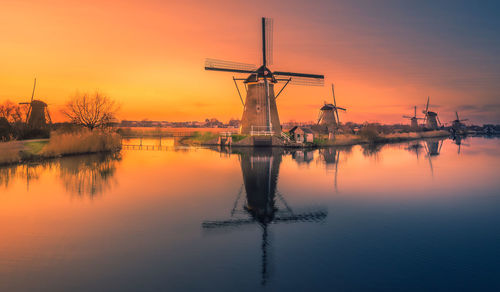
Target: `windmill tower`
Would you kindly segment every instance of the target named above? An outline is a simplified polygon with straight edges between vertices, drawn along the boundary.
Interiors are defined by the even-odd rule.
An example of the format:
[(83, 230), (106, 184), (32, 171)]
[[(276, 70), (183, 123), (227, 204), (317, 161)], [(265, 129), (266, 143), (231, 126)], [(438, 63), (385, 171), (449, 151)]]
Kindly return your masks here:
[(430, 98), (429, 96), (427, 102), (426, 107), (427, 108), (421, 112), (425, 115), (425, 120), (424, 125), (425, 123), (425, 128), (432, 130), (437, 130), (441, 124), (438, 117), (437, 113), (432, 111), (429, 111), (429, 104)]
[[(279, 173), (279, 169), (282, 159), (283, 151), (275, 148), (249, 148), (239, 150), (241, 166), (243, 177), (243, 185), (238, 195), (229, 219), (217, 221), (204, 221), (201, 227), (207, 231), (222, 228), (232, 228), (252, 224), (257, 224), (261, 227), (262, 233), (261, 256), (262, 260), (261, 269), (262, 284), (265, 285), (269, 275), (268, 260), (269, 262), (269, 249), (271, 244), (269, 233), (272, 226), (278, 223), (311, 222), (323, 222), (327, 215), (326, 210), (319, 210), (302, 213), (295, 213), (286, 202), (277, 187)], [(243, 207), (238, 207), (243, 189), (246, 194), (246, 199), (243, 203)]]
[(416, 113), (416, 106), (414, 106), (414, 114), (413, 116), (403, 115), (403, 118), (407, 118), (410, 119), (410, 125), (412, 129), (417, 129), (419, 128), (418, 124), (418, 120), (424, 118), (417, 118)]
[[(206, 59), (205, 66), (205, 70), (209, 70), (248, 74), (250, 75), (246, 78), (239, 79), (232, 77), (237, 89), (244, 108), (242, 117), (240, 130), (241, 134), (249, 135), (281, 135), (281, 127), (276, 103), (276, 99), (287, 85), (289, 83), (301, 85), (323, 85), (324, 75), (298, 73), (281, 71), (271, 71), (268, 66), (272, 65), (273, 53), (272, 46), (273, 32), (273, 23), (272, 19), (266, 18), (262, 18), (262, 65), (258, 68), (254, 65), (211, 59)], [(246, 91), (246, 98), (244, 102), (237, 84), (236, 80), (242, 80), (245, 85)], [(280, 82), (285, 82), (283, 86), (275, 96), (274, 85)]]
[(28, 109), (25, 122), (27, 127), (31, 129), (41, 129), (46, 127), (47, 125), (52, 123), (49, 111), (48, 110), (48, 105), (44, 102), (40, 100), (34, 100), (34, 96), (36, 85), (36, 78), (34, 79), (34, 85), (30, 102), (22, 102), (18, 104), (24, 105), (28, 105)]
[(336, 105), (336, 100), (334, 90), (334, 83), (332, 86), (333, 104), (328, 104), (325, 102), (324, 106), (320, 110), (319, 116), (317, 124), (327, 128), (328, 133), (334, 132), (340, 125), (340, 121), (339, 117), (338, 110), (346, 111), (346, 109)]

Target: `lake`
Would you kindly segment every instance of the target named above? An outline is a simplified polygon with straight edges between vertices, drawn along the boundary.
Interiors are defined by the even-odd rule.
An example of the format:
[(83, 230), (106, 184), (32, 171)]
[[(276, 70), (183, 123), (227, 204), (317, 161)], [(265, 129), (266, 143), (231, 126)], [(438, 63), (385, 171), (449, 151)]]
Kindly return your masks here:
[[(156, 139), (143, 139), (143, 148), (125, 147), (120, 154), (67, 157), (39, 163), (0, 168), (0, 291), (434, 291), (500, 291), (500, 139), (468, 138), (461, 141), (445, 140), (416, 141), (398, 144), (320, 149), (312, 151), (291, 151), (274, 148), (217, 149), (176, 147), (171, 139), (163, 139), (161, 150)], [(138, 140), (126, 140), (125, 145), (137, 145)]]

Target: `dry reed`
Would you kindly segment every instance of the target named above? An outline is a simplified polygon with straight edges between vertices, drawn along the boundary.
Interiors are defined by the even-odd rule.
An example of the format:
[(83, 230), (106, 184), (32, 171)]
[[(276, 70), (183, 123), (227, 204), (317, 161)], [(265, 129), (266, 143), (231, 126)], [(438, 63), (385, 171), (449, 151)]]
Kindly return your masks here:
[(58, 133), (56, 132), (52, 133), (48, 144), (44, 148), (41, 152), (41, 155), (47, 157), (54, 156), (79, 154), (105, 152), (118, 151), (121, 147), (121, 137), (115, 133), (94, 130), (94, 131), (83, 130), (79, 132), (69, 133)]

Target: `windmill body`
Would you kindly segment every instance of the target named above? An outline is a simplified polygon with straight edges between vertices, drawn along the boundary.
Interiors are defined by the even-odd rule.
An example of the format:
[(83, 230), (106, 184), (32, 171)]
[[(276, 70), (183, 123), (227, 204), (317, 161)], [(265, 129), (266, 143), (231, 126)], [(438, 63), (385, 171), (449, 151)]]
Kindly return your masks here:
[(451, 131), (455, 134), (465, 134), (467, 130), (466, 125), (462, 122), (467, 121), (469, 120), (467, 119), (460, 119), (458, 112), (454, 112), (456, 113), (456, 119), (452, 121)]
[[(247, 85), (248, 89), (243, 113), (241, 121), (241, 133), (246, 134), (257, 133), (266, 131), (270, 128), (273, 133), (281, 133), (280, 121), (274, 93), (274, 83), (268, 83), (269, 100), (266, 96), (266, 84), (263, 82), (252, 82)], [(268, 125), (268, 115), (267, 111), (269, 111), (271, 126)], [(269, 102), (269, 108), (267, 107)]]
[(338, 112), (339, 110), (346, 111), (346, 109), (336, 105), (336, 100), (334, 90), (334, 85), (332, 85), (333, 104), (324, 102), (326, 103), (320, 108), (320, 112), (318, 120), (318, 125), (322, 126), (328, 133), (332, 133), (336, 131), (340, 125), (340, 121)]
[(329, 132), (331, 132), (335, 130), (338, 126), (337, 120), (335, 115), (336, 109), (333, 104), (325, 104), (324, 106), (320, 108), (319, 126), (320, 125), (325, 126), (327, 127)]
[(417, 130), (419, 128), (418, 121), (419, 119), (423, 119), (422, 118), (418, 118), (416, 114), (416, 105), (414, 108), (414, 114), (413, 116), (409, 116), (405, 115), (402, 117), (410, 119), (410, 126), (413, 130)]
[(35, 78), (34, 85), (31, 100), (30, 102), (23, 102), (19, 104), (24, 105), (28, 105), (28, 109), (26, 119), (26, 126), (31, 129), (42, 129), (47, 127), (47, 125), (52, 123), (49, 111), (48, 110), (48, 105), (44, 102), (40, 100), (34, 100), (34, 96), (36, 84), (36, 80)]
[[(240, 133), (246, 135), (270, 135), (281, 136), (281, 128), (278, 111), (276, 103), (276, 99), (287, 84), (308, 85), (323, 85), (324, 75), (299, 73), (280, 71), (271, 71), (268, 66), (272, 65), (272, 57), (273, 53), (272, 48), (272, 35), (273, 23), (271, 19), (266, 18), (262, 18), (262, 65), (259, 67), (249, 64), (211, 59), (207, 59), (205, 63), (205, 70), (228, 72), (239, 74), (249, 74), (247, 78), (233, 78), (244, 107), (241, 122)], [(242, 80), (245, 85), (246, 93), (245, 101), (244, 102), (237, 84), (236, 80)], [(276, 96), (274, 91), (275, 87), (279, 82), (285, 83)]]
[(439, 128), (437, 117), (437, 113), (436, 112), (428, 111), (426, 114), (426, 120), (425, 127), (429, 129), (436, 130)]
[(425, 128), (429, 129), (430, 130), (438, 130), (441, 124), (439, 120), (437, 112), (429, 111), (429, 105), (430, 97), (428, 97), (426, 108), (426, 109), (422, 111), (425, 116)]

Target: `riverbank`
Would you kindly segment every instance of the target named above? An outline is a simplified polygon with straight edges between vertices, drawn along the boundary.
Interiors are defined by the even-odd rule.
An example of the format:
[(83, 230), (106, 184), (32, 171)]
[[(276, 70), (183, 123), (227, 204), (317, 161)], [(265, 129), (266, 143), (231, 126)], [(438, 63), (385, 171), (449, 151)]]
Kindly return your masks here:
[[(269, 146), (278, 147), (307, 148), (329, 147), (340, 146), (348, 146), (364, 144), (394, 143), (420, 139), (446, 137), (450, 135), (448, 131), (440, 130), (435, 131), (416, 132), (369, 135), (340, 134), (336, 135), (334, 139), (330, 139), (326, 136), (324, 137), (320, 136), (315, 138), (312, 143), (298, 143), (280, 138), (267, 136)], [(205, 133), (195, 133), (191, 136), (182, 138), (178, 140), (178, 144), (185, 146), (217, 146), (221, 145), (220, 133), (203, 132)], [(257, 145), (256, 138), (262, 139), (266, 137), (240, 135), (236, 134), (231, 134), (231, 147), (252, 147)]]
[(121, 150), (121, 137), (115, 133), (95, 131), (94, 132), (86, 131), (80, 131), (73, 133), (52, 133), (50, 139), (27, 140), (7, 142), (0, 143), (0, 165), (14, 164), (32, 161), (36, 161), (58, 157), (74, 155), (89, 154), (103, 152), (115, 152)]

